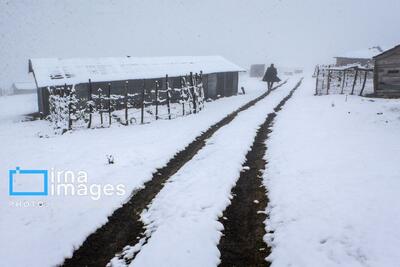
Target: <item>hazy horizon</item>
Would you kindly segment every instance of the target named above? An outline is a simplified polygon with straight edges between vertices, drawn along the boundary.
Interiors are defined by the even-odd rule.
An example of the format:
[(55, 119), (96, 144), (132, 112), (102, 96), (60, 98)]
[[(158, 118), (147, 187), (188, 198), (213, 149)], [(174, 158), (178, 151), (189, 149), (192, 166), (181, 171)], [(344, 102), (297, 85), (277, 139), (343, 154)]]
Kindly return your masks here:
[(369, 48), (376, 45), (392, 46), (400, 41), (398, 30), (400, 18), (396, 13), (400, 10), (400, 0), (372, 1), (348, 1), (344, 0), (314, 1), (309, 0), (301, 1), (290, 0), (252, 1), (237, 0), (233, 1), (220, 0), (191, 1), (166, 0), (130, 1), (126, 0), (118, 1), (109, 0), (63, 1), (48, 0), (38, 1), (12, 1), (0, 0), (0, 87), (7, 89), (13, 82), (26, 81), (32, 78), (28, 74), (28, 59), (38, 57), (143, 56), (216, 55), (221, 55), (239, 65), (246, 67), (253, 63), (267, 63), (274, 62), (277, 66), (310, 67), (318, 63), (330, 63), (333, 56), (349, 51)]

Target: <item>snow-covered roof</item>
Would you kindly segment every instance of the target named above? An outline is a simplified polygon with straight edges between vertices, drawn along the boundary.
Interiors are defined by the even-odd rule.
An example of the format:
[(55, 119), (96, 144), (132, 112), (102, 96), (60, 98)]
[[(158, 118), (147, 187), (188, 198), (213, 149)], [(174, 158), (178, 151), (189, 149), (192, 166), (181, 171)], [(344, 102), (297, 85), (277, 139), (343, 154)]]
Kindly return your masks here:
[(373, 57), (376, 58), (387, 55), (390, 53), (395, 51), (400, 48), (400, 45), (397, 45), (393, 47), (384, 51), (381, 53)]
[(13, 84), (13, 88), (20, 90), (29, 90), (36, 89), (36, 84), (31, 82), (16, 82)]
[(57, 85), (87, 83), (90, 78), (94, 82), (123, 80), (134, 79), (140, 79), (159, 78), (163, 77), (167, 74), (171, 77), (185, 75), (191, 72), (198, 72), (203, 71), (204, 74), (222, 72), (228, 72), (245, 71), (245, 70), (220, 56), (181, 56), (177, 57), (113, 57), (91, 58), (51, 58), (31, 59), (29, 63), (29, 71), (34, 73), (37, 83), (39, 87), (55, 86)]
[(366, 59), (370, 59), (384, 51), (386, 47), (384, 48), (382, 48), (378, 46), (376, 46), (366, 49), (364, 49), (353, 51), (348, 52), (338, 56), (337, 57), (347, 58)]
[(360, 64), (356, 63), (352, 64), (350, 64), (342, 66), (339, 66), (329, 67), (326, 69), (339, 71), (346, 70), (354, 69), (363, 70), (371, 71), (374, 69), (372, 68), (367, 68), (364, 66)]

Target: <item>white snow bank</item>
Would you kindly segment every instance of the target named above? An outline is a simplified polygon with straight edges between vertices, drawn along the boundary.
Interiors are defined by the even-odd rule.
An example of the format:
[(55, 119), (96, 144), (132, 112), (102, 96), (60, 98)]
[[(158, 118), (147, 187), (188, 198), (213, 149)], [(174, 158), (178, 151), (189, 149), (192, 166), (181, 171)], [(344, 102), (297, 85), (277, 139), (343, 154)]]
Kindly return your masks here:
[(288, 266), (372, 266), (376, 267), (398, 266), (400, 259), (398, 248), (400, 247), (400, 204), (399, 200), (400, 178), (399, 158), (400, 152), (400, 100), (371, 99), (348, 95), (347, 103), (345, 95), (313, 96), (315, 80), (309, 79), (304, 81), (303, 90), (298, 91), (279, 114), (269, 141), (267, 153), (268, 167), (265, 177), (265, 182), (269, 192), (269, 210), (270, 218), (267, 222), (267, 229), (276, 231), (266, 238), (272, 246), (272, 253), (269, 258), (273, 267)]
[[(176, 119), (170, 121), (162, 120), (145, 125), (119, 126), (115, 123), (111, 128), (76, 131), (70, 134), (48, 138), (39, 138), (36, 133), (48, 131), (50, 125), (45, 121), (37, 121), (18, 123), (13, 123), (8, 120), (0, 121), (0, 138), (1, 142), (0, 157), (0, 171), (3, 175), (0, 184), (0, 202), (4, 204), (0, 205), (0, 257), (3, 266), (24, 267), (28, 265), (34, 267), (53, 266), (61, 262), (64, 257), (72, 256), (73, 247), (78, 247), (91, 232), (106, 222), (108, 215), (128, 199), (131, 191), (142, 186), (144, 182), (150, 179), (152, 173), (156, 168), (164, 166), (175, 153), (183, 148), (204, 130), (240, 106), (264, 92), (265, 83), (241, 75), (241, 82), (246, 88), (248, 94), (226, 98), (207, 103), (205, 109), (198, 114)], [(123, 195), (103, 196), (97, 201), (88, 196), (11, 197), (7, 195), (8, 189), (8, 170), (17, 168), (28, 169), (83, 170), (88, 173), (89, 184), (111, 185), (124, 184), (127, 194)], [(20, 201), (45, 201), (45, 207), (14, 207)], [(113, 154), (116, 164), (107, 165), (106, 154)], [(10, 112), (11, 117), (27, 112), (29, 109), (24, 110), (21, 103), (21, 109), (15, 109), (15, 113)], [(11, 97), (14, 99), (24, 99), (31, 96), (25, 95)], [(4, 101), (6, 105), (16, 106), (18, 102)], [(0, 99), (12, 99), (6, 96)]]
[[(207, 142), (206, 146), (195, 155), (193, 159), (180, 169), (169, 181), (153, 201), (148, 211), (142, 213), (142, 218), (148, 226), (148, 231), (152, 232), (151, 237), (143, 247), (130, 266), (169, 266), (173, 267), (186, 266), (216, 266), (219, 262), (220, 254), (217, 247), (221, 234), (222, 226), (218, 221), (218, 217), (222, 215), (223, 210), (229, 205), (230, 193), (239, 176), (245, 156), (254, 140), (258, 128), (265, 120), (267, 116), (273, 109), (289, 92), (300, 79), (295, 76), (293, 79), (248, 110), (241, 113), (229, 124), (221, 128)], [(117, 261), (113, 261), (114, 266), (120, 266)]]

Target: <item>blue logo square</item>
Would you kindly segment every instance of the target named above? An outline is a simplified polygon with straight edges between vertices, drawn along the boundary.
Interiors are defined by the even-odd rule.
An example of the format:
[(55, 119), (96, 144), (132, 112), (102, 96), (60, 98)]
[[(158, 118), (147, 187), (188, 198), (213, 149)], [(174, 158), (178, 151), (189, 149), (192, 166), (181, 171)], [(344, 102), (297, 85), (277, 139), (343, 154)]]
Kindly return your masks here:
[[(22, 170), (18, 167), (17, 166), (15, 170), (9, 170), (9, 195), (12, 196), (47, 196), (48, 194), (48, 170)], [(23, 175), (30, 175), (34, 174), (37, 175), (41, 175), (43, 178), (43, 190), (39, 191), (14, 191), (14, 177), (16, 174)]]

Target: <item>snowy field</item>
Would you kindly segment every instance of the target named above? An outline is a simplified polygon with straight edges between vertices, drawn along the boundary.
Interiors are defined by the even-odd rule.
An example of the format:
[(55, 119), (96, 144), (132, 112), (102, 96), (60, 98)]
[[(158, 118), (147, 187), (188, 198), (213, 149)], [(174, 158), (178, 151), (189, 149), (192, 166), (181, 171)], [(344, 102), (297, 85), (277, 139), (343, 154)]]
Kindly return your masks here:
[[(78, 247), (88, 234), (104, 223), (112, 212), (128, 199), (132, 190), (139, 188), (149, 179), (155, 169), (164, 166), (175, 153), (182, 149), (204, 130), (243, 104), (265, 92), (265, 83), (242, 76), (241, 82), (248, 94), (225, 98), (206, 104), (206, 108), (198, 114), (167, 121), (163, 120), (144, 125), (122, 126), (115, 124), (110, 128), (86, 130), (82, 130), (60, 136), (51, 135), (47, 138), (38, 138), (49, 131), (50, 124), (45, 121), (17, 122), (25, 112), (33, 112), (32, 104), (36, 104), (31, 99), (25, 100), (28, 96), (23, 96), (23, 102), (17, 97), (12, 98), (14, 102), (8, 100), (8, 105), (16, 105), (15, 112), (4, 116), (0, 124), (0, 138), (3, 144), (0, 153), (0, 169), (5, 177), (9, 169), (15, 169), (18, 165), (22, 169), (45, 169), (59, 171), (85, 171), (88, 175), (88, 183), (92, 184), (113, 185), (124, 184), (126, 194), (109, 196), (103, 194), (97, 201), (91, 196), (49, 196), (44, 198), (36, 197), (9, 197), (5, 194), (1, 194), (0, 243), (2, 260), (15, 266), (26, 266), (26, 261), (32, 266), (51, 266), (61, 262), (64, 257), (71, 256), (74, 247)], [(1, 192), (8, 192), (8, 179), (1, 179), (0, 188)], [(110, 153), (115, 159), (115, 164), (108, 166), (106, 157)], [(43, 200), (45, 205), (32, 207), (30, 203), (33, 199), (37, 205), (37, 201)], [(20, 207), (22, 199), (28, 203), (30, 207)]]
[(269, 162), (265, 178), (265, 183), (268, 189), (270, 202), (269, 207), (270, 218), (267, 222), (267, 229), (275, 232), (265, 238), (272, 246), (272, 253), (269, 258), (273, 267), (288, 266), (372, 266), (377, 267), (400, 266), (400, 255), (398, 251), (400, 246), (400, 204), (399, 200), (400, 178), (399, 158), (400, 152), (400, 100), (372, 99), (349, 95), (346, 102), (346, 95), (313, 96), (315, 79), (306, 79), (302, 87), (286, 105), (278, 117), (268, 143), (267, 158)]
[[(400, 260), (397, 251), (400, 246), (400, 205), (398, 199), (400, 169), (398, 165), (400, 126), (400, 100), (375, 99), (341, 95), (313, 96), (315, 80), (307, 76), (301, 86), (278, 114), (268, 141), (266, 158), (268, 162), (264, 177), (269, 199), (266, 242), (272, 246), (272, 254), (268, 257), (274, 267), (293, 266), (396, 266)], [(51, 125), (45, 121), (20, 122), (24, 114), (36, 111), (36, 99), (32, 95), (16, 96), (7, 101), (0, 97), (0, 109), (15, 105), (14, 111), (0, 112), (0, 136), (2, 143), (0, 169), (5, 177), (10, 168), (86, 171), (90, 185), (124, 185), (125, 194), (109, 196), (103, 192), (95, 200), (93, 195), (86, 196), (9, 197), (1, 193), (0, 220), (0, 258), (10, 266), (53, 266), (59, 263), (84, 241), (87, 235), (106, 222), (107, 216), (129, 199), (131, 191), (139, 188), (151, 177), (154, 170), (162, 166), (203, 131), (232, 111), (263, 93), (266, 85), (258, 80), (242, 77), (241, 82), (248, 94), (225, 98), (206, 104), (206, 108), (198, 114), (167, 121), (162, 120), (143, 125), (121, 126), (114, 124), (111, 128), (80, 130), (62, 135), (43, 137)], [(229, 203), (231, 189), (235, 183), (258, 127), (275, 106), (296, 84), (300, 77), (292, 76), (289, 82), (249, 109), (240, 113), (234, 120), (216, 132), (198, 154), (174, 175), (152, 202), (148, 210), (141, 213), (150, 237), (145, 245), (126, 249), (127, 254), (140, 250), (130, 266), (217, 266), (220, 255), (217, 247), (222, 229), (218, 218)], [(1, 179), (0, 191), (8, 193), (8, 179)], [(106, 157), (110, 153), (115, 159), (115, 164), (109, 165)], [(116, 258), (112, 260), (113, 266), (127, 266)], [(43, 201), (41, 206), (31, 206), (39, 201)], [(30, 206), (24, 207), (26, 201)]]

